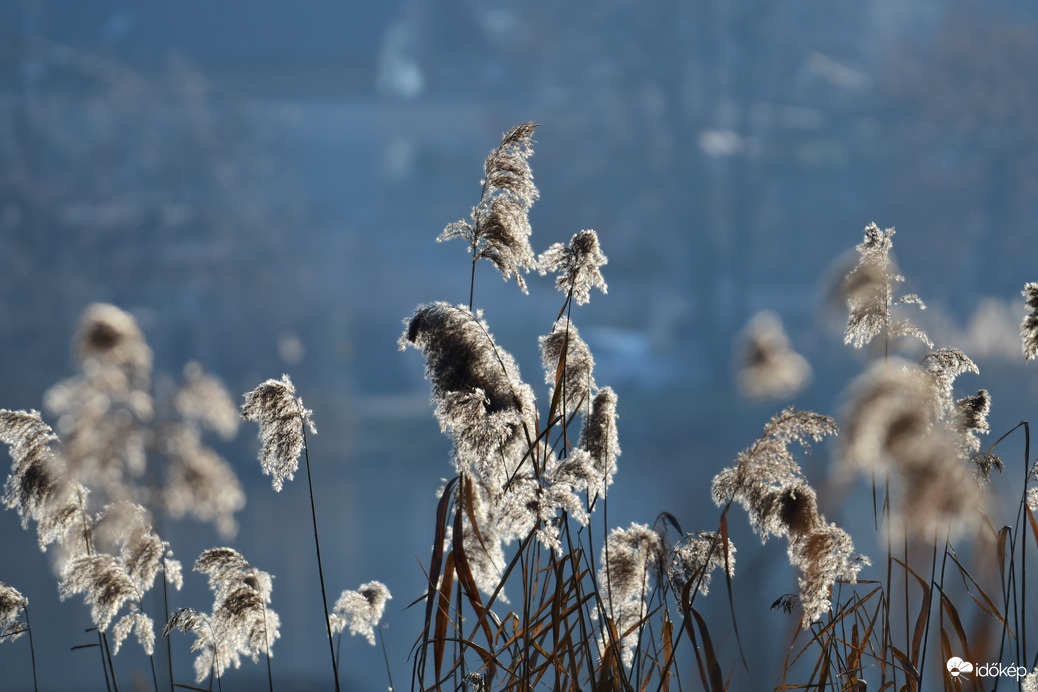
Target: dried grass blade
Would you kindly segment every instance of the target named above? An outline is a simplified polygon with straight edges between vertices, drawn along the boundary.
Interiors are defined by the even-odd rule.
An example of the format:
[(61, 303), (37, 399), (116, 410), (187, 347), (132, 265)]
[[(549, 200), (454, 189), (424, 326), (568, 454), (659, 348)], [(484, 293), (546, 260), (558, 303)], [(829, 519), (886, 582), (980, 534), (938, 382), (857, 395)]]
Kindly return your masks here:
[[(724, 681), (719, 663), (716, 656), (705, 620), (697, 610), (691, 607), (690, 612), (695, 619), (703, 641), (703, 650), (709, 675), (711, 692), (723, 692), (725, 688)], [(727, 545), (727, 538), (726, 536), (722, 538), (722, 544)]]
[(436, 679), (440, 679), (445, 649), (447, 631), (450, 620), (451, 606), (451, 597), (455, 567), (454, 553), (452, 552), (447, 555), (444, 566), (444, 573), (439, 589), (439, 602), (436, 614), (433, 643), (434, 653), (434, 670)]

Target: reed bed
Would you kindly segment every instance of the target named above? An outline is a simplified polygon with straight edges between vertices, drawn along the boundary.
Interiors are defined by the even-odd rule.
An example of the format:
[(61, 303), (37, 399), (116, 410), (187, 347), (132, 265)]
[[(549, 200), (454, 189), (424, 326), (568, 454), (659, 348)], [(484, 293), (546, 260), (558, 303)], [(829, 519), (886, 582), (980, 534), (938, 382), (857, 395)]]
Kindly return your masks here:
[[(415, 626), (408, 685), (414, 690), (737, 690), (757, 659), (746, 652), (745, 629), (764, 614), (747, 612), (738, 568), (755, 547), (733, 544), (731, 523), (744, 521), (762, 542), (783, 539), (796, 592), (776, 595), (772, 609), (789, 613), (791, 638), (772, 644), (787, 651), (773, 690), (1038, 689), (1038, 657), (1026, 571), (1038, 547), (1038, 479), (1025, 420), (986, 445), (991, 393), (956, 394), (956, 378), (979, 368), (962, 350), (933, 343), (912, 318), (924, 301), (897, 289), (903, 282), (892, 257), (894, 231), (869, 224), (839, 292), (848, 309), (845, 343), (871, 354), (862, 373), (846, 385), (846, 404), (833, 416), (778, 404), (758, 436), (692, 500), (716, 505), (716, 522), (686, 529), (668, 508), (624, 527), (609, 524), (609, 497), (623, 491), (617, 393), (596, 380), (594, 355), (577, 328), (581, 305), (606, 298), (605, 255), (596, 231), (584, 229), (536, 254), (528, 214), (539, 196), (530, 165), (537, 125), (525, 122), (506, 133), (485, 161), (479, 197), (468, 218), (448, 224), (437, 240), (466, 242), (471, 264), (468, 303), (429, 302), (405, 320), (399, 349), (420, 351), (432, 389), (433, 414), (451, 443), (449, 471), (428, 529), (432, 549), (421, 565), (421, 589), (403, 599), (412, 607), (391, 613)], [(84, 648), (96, 649), (99, 665), (89, 668), (111, 691), (127, 685), (117, 654), (132, 638), (150, 659), (149, 689), (233, 690), (243, 658), (266, 668), (268, 689), (275, 690), (272, 656), (282, 634), (273, 577), (279, 565), (254, 566), (232, 546), (207, 548), (186, 574), (160, 527), (186, 517), (211, 524), (229, 543), (245, 494), (231, 467), (205, 440), (233, 436), (242, 420), (258, 424), (260, 468), (279, 494), (304, 464), (314, 537), (314, 584), (320, 588), (328, 647), (327, 689), (341, 690), (341, 645), (345, 631), (382, 648), (390, 690), (395, 688), (380, 626), (392, 596), (382, 581), (370, 581), (329, 597), (310, 462), (315, 413), (305, 407), (288, 375), (262, 382), (237, 405), (218, 380), (191, 362), (177, 388), (159, 393), (152, 388), (152, 353), (135, 318), (113, 305), (97, 304), (85, 310), (75, 343), (80, 373), (45, 393), (46, 412), (0, 410), (0, 435), (12, 459), (2, 501), (38, 539), (53, 565), (60, 598), (83, 597), (92, 626)], [(491, 319), (477, 306), (476, 265), (483, 258), (526, 294), (529, 274), (550, 275), (559, 294), (559, 312), (546, 315), (536, 342), (543, 367), (542, 398), (491, 333)], [(804, 387), (812, 373), (772, 312), (753, 317), (742, 335), (738, 387), (745, 397), (779, 403)], [(800, 464), (803, 454), (828, 440), (829, 474), (865, 486), (872, 499), (868, 544), (881, 546), (881, 555), (861, 555), (851, 534), (821, 513), (826, 477), (809, 477)], [(32, 633), (28, 601), (15, 586), (0, 581), (0, 643), (28, 648), (27, 667), (60, 658)], [(1023, 287), (1027, 314), (1020, 328), (1024, 359), (1038, 358), (1038, 282)], [(213, 596), (207, 610), (179, 603), (183, 580), (204, 578)], [(185, 636), (194, 659), (194, 678), (174, 679), (174, 642)], [(993, 506), (995, 484), (1016, 483), (1013, 519), (1003, 522)], [(905, 341), (923, 345), (925, 356), (908, 360)]]

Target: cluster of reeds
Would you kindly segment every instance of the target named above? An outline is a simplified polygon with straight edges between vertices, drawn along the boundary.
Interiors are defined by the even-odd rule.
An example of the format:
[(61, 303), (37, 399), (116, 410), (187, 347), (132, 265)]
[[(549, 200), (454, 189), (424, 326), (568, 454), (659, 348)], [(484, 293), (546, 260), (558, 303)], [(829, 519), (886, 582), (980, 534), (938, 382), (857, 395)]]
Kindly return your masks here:
[[(294, 476), (301, 455), (306, 456), (308, 481), (310, 473), (305, 431), (317, 432), (289, 377), (265, 382), (245, 395), (240, 411), (219, 381), (191, 362), (184, 369), (184, 383), (151, 389), (152, 354), (134, 317), (114, 306), (98, 303), (87, 308), (75, 341), (80, 374), (53, 387), (45, 396), (46, 408), (56, 419), (60, 437), (38, 412), (0, 410), (0, 438), (9, 448), (13, 466), (4, 486), (3, 506), (17, 512), (25, 529), (35, 526), (41, 550), (50, 552), (61, 599), (83, 595), (98, 641), (75, 647), (99, 649), (108, 690), (118, 690), (120, 676), (114, 657), (132, 634), (150, 660), (152, 688), (222, 689), (224, 673), (241, 665), (241, 656), (267, 661), (269, 688), (274, 689), (270, 660), (274, 643), (280, 636), (280, 619), (272, 606), (272, 575), (249, 564), (239, 552), (229, 547), (204, 550), (192, 570), (208, 577), (214, 603), (208, 613), (185, 607), (170, 612), (168, 585), (179, 591), (183, 584), (182, 566), (156, 528), (164, 521), (188, 517), (212, 523), (221, 537), (232, 538), (238, 530), (233, 514), (244, 506), (244, 492), (231, 466), (202, 440), (206, 431), (228, 438), (234, 435), (242, 418), (259, 423), (262, 472), (273, 476), (275, 491)], [(362, 587), (360, 603), (345, 590), (333, 618), (325, 608), (334, 682), (338, 690), (338, 660), (331, 643), (335, 626), (370, 636), (390, 595), (383, 585), (373, 582)], [(36, 681), (35, 653), (26, 600), (16, 588), (0, 581), (0, 641), (12, 641), (28, 633)], [(193, 634), (195, 683), (209, 682), (206, 688), (174, 680), (173, 651), (168, 635), (175, 630)], [(162, 618), (168, 683), (160, 683), (155, 657), (156, 637), (155, 617)], [(145, 597), (161, 572), (162, 612), (150, 612)], [(319, 581), (325, 593), (312, 484), (310, 491)]]
[[(532, 248), (528, 213), (539, 196), (529, 163), (536, 124), (525, 123), (508, 131), (486, 160), (481, 195), (469, 218), (448, 225), (438, 240), (465, 239), (473, 259), (468, 304), (434, 302), (417, 307), (398, 342), (423, 352), (438, 423), (451, 442), (452, 477), (440, 489), (419, 603), (422, 622), (412, 650), (412, 689), (555, 690), (738, 689), (748, 664), (738, 626), (757, 614), (741, 613), (730, 510), (738, 504), (761, 541), (784, 537), (795, 593), (778, 594), (773, 607), (795, 615), (785, 666), (775, 673), (775, 689), (859, 690), (981, 689), (969, 662), (1013, 661), (1029, 673), (1019, 684), (1038, 691), (1038, 647), (1028, 648), (1027, 564), (1038, 543), (1038, 467), (1031, 461), (1026, 421), (983, 448), (992, 396), (984, 389), (957, 398), (956, 378), (979, 369), (961, 349), (936, 346), (905, 312), (923, 301), (895, 290), (904, 281), (891, 258), (893, 230), (869, 225), (840, 291), (849, 311), (845, 344), (871, 352), (873, 361), (847, 388), (847, 402), (837, 418), (784, 405), (763, 425), (762, 434), (698, 493), (719, 508), (716, 525), (688, 532), (669, 511), (623, 528), (609, 526), (608, 504), (620, 466), (617, 392), (596, 382), (594, 357), (574, 322), (573, 309), (589, 302), (592, 289), (607, 292), (598, 233), (584, 229), (538, 255)], [(152, 686), (160, 690), (154, 618), (161, 617), (169, 688), (212, 689), (245, 657), (266, 662), (270, 690), (273, 646), (281, 634), (270, 575), (229, 546), (204, 550), (192, 570), (206, 577), (214, 598), (209, 611), (170, 606), (168, 587), (182, 587), (182, 567), (160, 535), (161, 522), (188, 516), (211, 523), (229, 540), (245, 496), (231, 468), (204, 441), (204, 434), (233, 435), (241, 418), (259, 424), (261, 468), (280, 493), (304, 461), (334, 690), (339, 690), (339, 642), (346, 629), (374, 644), (391, 593), (377, 580), (346, 591), (329, 608), (306, 433), (317, 434), (312, 417), (287, 375), (261, 383), (236, 408), (221, 384), (191, 363), (182, 386), (152, 389), (152, 355), (134, 318), (110, 304), (89, 307), (76, 340), (81, 374), (50, 389), (44, 400), (58, 433), (35, 411), (0, 411), (0, 439), (9, 446), (13, 464), (2, 499), (51, 552), (62, 598), (82, 594), (90, 610), (108, 689), (119, 689), (115, 655), (132, 634), (152, 661)], [(538, 340), (546, 387), (541, 401), (474, 305), (477, 260), (486, 259), (525, 293), (527, 273), (552, 274), (563, 299)], [(762, 314), (744, 330), (738, 387), (757, 401), (786, 398), (805, 385), (812, 373), (773, 314)], [(838, 444), (829, 446), (834, 478), (864, 478), (872, 496), (872, 522), (884, 556), (860, 556), (849, 533), (821, 513), (826, 499), (800, 464), (799, 453), (838, 435)], [(992, 520), (993, 472), (1006, 468), (998, 450), (1017, 429), (1023, 432), (1023, 476), (1013, 523)], [(0, 642), (26, 635), (36, 665), (27, 599), (0, 581)], [(195, 684), (174, 681), (170, 635), (176, 630), (193, 635)], [(1038, 282), (1023, 289), (1028, 311), (1021, 328), (1024, 357), (1038, 358)], [(697, 600), (709, 595), (716, 571), (723, 577), (728, 617), (710, 624)], [(150, 613), (143, 597), (162, 574), (163, 613)], [(926, 347), (921, 359), (898, 356), (906, 338)], [(969, 561), (996, 563), (998, 575), (974, 574)], [(735, 633), (724, 651), (714, 646), (718, 626)]]

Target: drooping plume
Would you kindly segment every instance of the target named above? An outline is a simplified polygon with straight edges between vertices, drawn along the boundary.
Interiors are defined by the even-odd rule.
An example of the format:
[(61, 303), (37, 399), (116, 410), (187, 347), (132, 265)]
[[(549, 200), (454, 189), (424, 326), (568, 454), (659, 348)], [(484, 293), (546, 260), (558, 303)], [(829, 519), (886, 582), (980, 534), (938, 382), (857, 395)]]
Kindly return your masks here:
[(771, 312), (761, 312), (752, 317), (743, 333), (737, 380), (740, 391), (746, 396), (755, 399), (786, 398), (800, 391), (810, 381), (811, 369), (806, 359), (794, 351), (777, 315)]
[(281, 492), (285, 479), (292, 480), (305, 444), (304, 425), (313, 435), (317, 433), (311, 417), (313, 412), (304, 407), (302, 399), (296, 396), (294, 387), (287, 373), (279, 380), (269, 379), (244, 395), (245, 400), (241, 408), (243, 419), (258, 422), (261, 443), (260, 458), (263, 474), (272, 476), (274, 491)]
[(3, 506), (18, 511), (24, 529), (28, 527), (30, 521), (36, 522), (39, 545), (43, 551), (55, 541), (61, 545), (63, 554), (57, 558), (56, 570), (60, 573), (66, 559), (88, 552), (89, 528), (92, 522), (86, 511), (87, 489), (71, 478), (64, 460), (52, 447), (61, 444), (53, 431), (41, 418), (38, 412), (0, 410), (0, 440), (8, 445), (12, 461), (12, 470), (4, 486)]
[(799, 569), (800, 601), (803, 607), (802, 623), (806, 627), (817, 620), (831, 608), (830, 589), (837, 580), (855, 581), (859, 570), (868, 562), (866, 558), (854, 554), (852, 541), (844, 531), (826, 519), (818, 510), (816, 495), (788, 447), (794, 442), (805, 448), (838, 431), (832, 418), (811, 412), (787, 408), (766, 424), (762, 435), (755, 444), (738, 455), (736, 466), (724, 469), (713, 480), (712, 489), (714, 502), (720, 505), (738, 501), (748, 513), (751, 527), (765, 542), (769, 536), (785, 537), (788, 542), (788, 553), (791, 564)]
[(568, 296), (572, 296), (578, 305), (589, 303), (590, 288), (595, 287), (606, 294), (608, 288), (599, 268), (609, 261), (601, 251), (597, 235), (594, 230), (582, 230), (573, 236), (568, 246), (560, 243), (553, 244), (537, 259), (538, 272), (543, 276), (550, 272), (556, 274), (556, 288)]
[(98, 551), (75, 557), (66, 564), (59, 588), (62, 600), (81, 593), (90, 607), (93, 621), (101, 632), (106, 632), (117, 614), (125, 607), (126, 611), (114, 625), (112, 645), (116, 653), (128, 635), (133, 632), (147, 655), (153, 653), (155, 637), (153, 620), (143, 612), (143, 596), (151, 587), (157, 572), (163, 571), (168, 582), (178, 589), (182, 586), (181, 564), (172, 557), (168, 544), (160, 539), (153, 531), (146, 511), (138, 505), (123, 502), (107, 506), (99, 516), (92, 530), (92, 542)]
[(342, 632), (348, 627), (351, 635), (361, 634), (373, 647), (376, 643), (374, 632), (382, 617), (386, 604), (392, 597), (387, 587), (379, 581), (373, 581), (361, 585), (357, 590), (344, 590), (336, 602), (330, 619), (332, 635)]
[(925, 310), (924, 303), (914, 294), (907, 294), (894, 299), (893, 284), (904, 282), (904, 277), (896, 272), (889, 255), (892, 245), (893, 228), (882, 230), (873, 222), (866, 227), (863, 241), (856, 248), (859, 254), (858, 264), (845, 278), (843, 288), (847, 300), (849, 315), (844, 342), (860, 349), (878, 335), (885, 333), (886, 337), (910, 336), (918, 339), (932, 349), (933, 344), (923, 331), (906, 320), (894, 321), (891, 312), (892, 307), (899, 304), (914, 304)]
[(462, 220), (449, 224), (437, 239), (439, 243), (457, 237), (463, 237), (469, 241), (474, 262), (482, 258), (489, 259), (502, 273), (505, 280), (514, 277), (521, 290), (527, 292), (523, 273), (527, 273), (536, 266), (535, 256), (529, 242), (531, 231), (528, 215), (530, 209), (539, 196), (528, 161), (533, 152), (532, 134), (538, 125), (528, 122), (515, 127), (504, 134), (501, 144), (490, 153), (485, 163), (482, 195), (479, 204), (473, 208), (470, 221)]
[(194, 665), (197, 682), (202, 682), (211, 674), (220, 678), (229, 667), (239, 668), (241, 655), (246, 655), (256, 662), (261, 654), (271, 656), (273, 642), (280, 637), (280, 618), (269, 606), (272, 589), (272, 578), (270, 574), (252, 567), (241, 554), (230, 548), (212, 548), (203, 552), (196, 562), (193, 570), (208, 576), (210, 589), (215, 596), (211, 613), (203, 613), (190, 609), (182, 609), (175, 612), (164, 628), (163, 636), (167, 636), (174, 629), (197, 636), (190, 650), (198, 653)]
[(399, 342), (401, 349), (409, 345), (422, 350), (426, 358), (426, 375), (431, 381), (436, 408), (435, 413), (442, 431), (449, 433), (454, 443), (453, 457), (457, 473), (475, 472), (493, 486), (499, 486), (507, 475), (515, 471), (534, 434), (535, 403), (532, 391), (521, 379), (517, 365), (511, 355), (497, 346), (480, 314), (473, 315), (467, 308), (438, 302), (419, 307), (411, 318), (405, 322), (407, 327)]

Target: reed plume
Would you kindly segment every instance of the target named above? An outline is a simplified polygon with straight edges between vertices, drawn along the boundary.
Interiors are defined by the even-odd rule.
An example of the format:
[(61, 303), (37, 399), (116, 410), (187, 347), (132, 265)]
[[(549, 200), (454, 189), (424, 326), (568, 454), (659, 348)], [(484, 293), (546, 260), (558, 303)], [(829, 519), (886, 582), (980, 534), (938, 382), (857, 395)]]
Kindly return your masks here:
[(517, 469), (527, 450), (535, 427), (535, 400), (531, 388), (522, 381), (517, 365), (511, 355), (496, 345), (480, 313), (474, 314), (466, 308), (439, 302), (419, 307), (406, 323), (406, 329), (399, 341), (401, 350), (410, 345), (423, 351), (426, 358), (426, 376), (431, 380), (433, 397), (436, 402), (435, 413), (442, 431), (450, 434), (453, 444), (452, 458), (457, 472), (480, 477), (489, 488), (501, 488), (508, 475)]
[(762, 435), (755, 444), (738, 455), (736, 466), (725, 469), (715, 476), (712, 486), (713, 500), (720, 506), (736, 501), (747, 511), (752, 529), (765, 541), (770, 536), (787, 538), (790, 563), (799, 569), (799, 600), (803, 609), (802, 624), (806, 628), (831, 609), (830, 591), (837, 580), (855, 582), (859, 571), (868, 562), (867, 558), (855, 554), (852, 540), (842, 529), (830, 522), (818, 511), (816, 495), (788, 447), (795, 442), (806, 450), (810, 444), (837, 433), (835, 422), (828, 416), (788, 408), (775, 416), (766, 424)]
[(271, 658), (273, 642), (280, 637), (280, 619), (276, 612), (268, 607), (271, 599), (272, 579), (270, 574), (252, 567), (241, 554), (230, 548), (212, 548), (202, 552), (192, 570), (207, 575), (210, 589), (214, 595), (212, 612), (203, 613), (190, 609), (181, 609), (175, 612), (164, 628), (163, 637), (175, 629), (197, 636), (190, 650), (199, 652), (194, 665), (197, 683), (212, 674), (219, 678), (231, 667), (240, 668), (241, 656), (248, 656), (255, 664), (261, 654)]
[(576, 326), (571, 323), (568, 318), (562, 318), (555, 324), (551, 334), (539, 338), (541, 358), (545, 373), (545, 382), (552, 386), (548, 394), (553, 399), (555, 395), (554, 387), (559, 369), (564, 367), (563, 391), (564, 395), (560, 400), (560, 411), (567, 415), (582, 407), (587, 407), (598, 388), (593, 377), (594, 359), (588, 346), (580, 336)]
[(964, 439), (961, 424), (956, 422), (950, 400), (950, 379), (967, 364), (958, 357), (931, 359), (924, 367), (898, 360), (874, 366), (853, 384), (846, 412), (841, 458), (844, 468), (890, 473), (900, 481), (894, 485), (900, 494), (898, 507), (892, 507), (894, 520), (913, 533), (932, 538), (934, 530), (944, 531), (949, 524), (959, 525), (980, 502), (979, 487), (970, 478), (962, 450), (973, 443)]
[(506, 281), (513, 276), (522, 293), (528, 293), (523, 275), (536, 267), (536, 260), (529, 242), (531, 231), (528, 215), (530, 209), (539, 197), (528, 160), (533, 153), (532, 136), (537, 125), (528, 121), (513, 128), (503, 135), (501, 144), (490, 153), (484, 164), (481, 199), (471, 212), (471, 221), (461, 220), (447, 225), (436, 240), (441, 243), (460, 236), (468, 240), (473, 259), (473, 272), (477, 261), (482, 258), (490, 259)]
[(737, 378), (738, 387), (744, 396), (759, 400), (788, 397), (800, 391), (811, 379), (811, 369), (807, 361), (793, 349), (780, 320), (775, 313), (766, 311), (753, 316), (742, 334), (742, 345)]
[(61, 548), (55, 562), (55, 568), (60, 574), (66, 560), (89, 552), (89, 529), (92, 522), (86, 510), (87, 489), (71, 478), (65, 460), (53, 448), (61, 443), (50, 427), (43, 421), (38, 412), (0, 410), (0, 440), (8, 445), (12, 461), (12, 469), (4, 485), (3, 506), (18, 511), (23, 529), (27, 529), (30, 521), (36, 522), (39, 547), (45, 551), (50, 544), (58, 543)]
[(894, 228), (882, 230), (873, 222), (866, 227), (863, 241), (855, 247), (859, 254), (859, 262), (845, 278), (843, 287), (849, 310), (849, 316), (844, 341), (859, 349), (869, 343), (879, 334), (884, 334), (886, 339), (901, 336), (917, 338), (932, 349), (933, 344), (923, 331), (906, 320), (893, 320), (891, 310), (895, 305), (914, 304), (925, 310), (925, 306), (916, 294), (907, 294), (894, 298), (893, 286), (904, 281), (904, 277), (897, 272), (890, 257)]
[(107, 500), (136, 500), (135, 480), (143, 475), (146, 467), (148, 438), (142, 424), (153, 422), (155, 405), (150, 394), (152, 354), (136, 321), (130, 314), (108, 304), (93, 304), (85, 310), (76, 338), (76, 353), (82, 373), (53, 386), (44, 396), (45, 408), (57, 418), (57, 426), (63, 442), (61, 452), (72, 475), (92, 489), (101, 491)]
[[(659, 535), (646, 525), (633, 523), (626, 529), (615, 528), (611, 531), (601, 552), (598, 585), (606, 612), (621, 635), (621, 656), (624, 666), (630, 668), (633, 662), (638, 636), (638, 625), (646, 615), (646, 603), (650, 588), (649, 576), (651, 568), (659, 562), (662, 545)], [(614, 643), (604, 638), (600, 643), (604, 651)]]
[(26, 623), (19, 619), (19, 614), (23, 612), (28, 604), (28, 600), (15, 588), (4, 582), (0, 581), (0, 643), (15, 640), (27, 631), (28, 627)]
[(720, 543), (720, 535), (714, 532), (701, 531), (687, 534), (674, 545), (670, 553), (670, 560), (666, 567), (667, 577), (676, 598), (680, 604), (683, 597), (684, 590), (689, 583), (696, 585), (699, 593), (705, 597), (708, 593), (713, 571), (717, 569), (726, 570), (728, 577), (734, 577), (736, 548), (729, 538), (727, 549), (727, 561), (724, 548)]
[(245, 400), (241, 407), (243, 419), (258, 422), (261, 445), (260, 458), (263, 474), (272, 476), (273, 487), (277, 492), (281, 492), (285, 480), (293, 480), (294, 474), (298, 469), (299, 458), (305, 448), (304, 425), (315, 435), (316, 429), (311, 418), (312, 412), (304, 407), (302, 399), (296, 396), (294, 387), (287, 373), (280, 381), (269, 379), (244, 395)]
[(616, 424), (618, 416), (616, 412), (617, 398), (611, 387), (602, 387), (595, 396), (592, 402), (590, 414), (585, 421), (578, 441), (577, 448), (585, 451), (590, 455), (596, 471), (597, 483), (589, 485), (589, 490), (603, 496), (617, 471), (617, 460), (621, 453)]
[[(98, 551), (72, 558), (65, 567), (59, 587), (62, 600), (81, 593), (91, 609), (91, 617), (100, 632), (106, 632), (117, 614), (126, 606), (127, 611), (113, 627), (113, 653), (117, 653), (126, 637), (133, 632), (148, 656), (153, 653), (155, 640), (153, 620), (143, 611), (143, 596), (151, 587), (158, 572), (164, 571), (167, 582), (179, 589), (182, 585), (180, 562), (173, 559), (168, 543), (162, 541), (152, 529), (146, 510), (141, 506), (123, 502), (107, 506), (97, 519), (92, 529), (92, 544)], [(99, 551), (111, 549), (112, 553)]]
[(376, 645), (375, 630), (383, 615), (387, 601), (392, 597), (387, 587), (379, 581), (372, 581), (361, 585), (357, 590), (344, 590), (336, 601), (330, 619), (332, 634), (341, 633), (348, 627), (351, 635), (363, 635), (372, 646)]
[(601, 251), (597, 234), (594, 230), (583, 230), (573, 235), (568, 245), (557, 243), (550, 246), (537, 260), (538, 271), (542, 276), (552, 272), (556, 274), (556, 288), (575, 301), (579, 305), (589, 303), (590, 290), (593, 286), (606, 294), (607, 286), (599, 268), (609, 261)]
[(1023, 352), (1025, 357), (1025, 362), (1038, 357), (1038, 282), (1031, 282), (1026, 284), (1022, 294), (1025, 300), (1027, 311), (1020, 327)]

